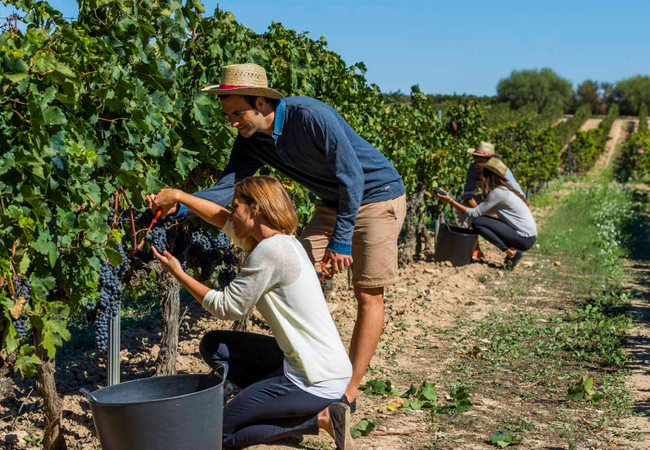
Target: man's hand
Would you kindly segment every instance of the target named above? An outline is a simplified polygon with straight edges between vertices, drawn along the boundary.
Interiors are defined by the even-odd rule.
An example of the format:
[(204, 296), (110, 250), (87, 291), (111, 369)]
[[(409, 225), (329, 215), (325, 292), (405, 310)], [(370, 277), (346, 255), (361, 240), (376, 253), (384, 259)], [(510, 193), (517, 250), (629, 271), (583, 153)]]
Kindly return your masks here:
[(147, 194), (146, 197), (150, 208), (154, 213), (158, 211), (158, 209), (162, 209), (161, 217), (165, 217), (170, 214), (176, 214), (178, 211), (180, 206), (176, 199), (177, 194), (176, 190), (164, 188), (157, 194)]
[(342, 271), (348, 268), (352, 264), (353, 260), (352, 256), (333, 252), (329, 250), (326, 250), (322, 262), (326, 263), (329, 262), (332, 268), (332, 274)]

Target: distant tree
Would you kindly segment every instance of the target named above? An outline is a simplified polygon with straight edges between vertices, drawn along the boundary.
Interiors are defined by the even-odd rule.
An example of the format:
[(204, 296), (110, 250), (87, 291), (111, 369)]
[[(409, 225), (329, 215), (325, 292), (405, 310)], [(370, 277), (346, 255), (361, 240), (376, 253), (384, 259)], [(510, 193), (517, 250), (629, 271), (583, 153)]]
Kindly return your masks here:
[(499, 101), (508, 102), (512, 108), (517, 109), (529, 103), (535, 103), (539, 105), (540, 111), (549, 108), (561, 107), (563, 111), (568, 108), (573, 100), (573, 88), (569, 81), (559, 76), (549, 68), (542, 68), (541, 70), (535, 69), (529, 70), (513, 71), (509, 77), (500, 80), (497, 86), (497, 93)]
[(615, 98), (620, 106), (622, 114), (633, 115), (637, 115), (640, 109), (642, 104), (650, 104), (650, 76), (646, 76), (638, 75), (621, 81), (617, 83), (614, 89)]
[(597, 82), (590, 80), (584, 80), (578, 87), (576, 93), (576, 108), (585, 104), (591, 105), (592, 113), (601, 113), (602, 105), (603, 101), (599, 91), (599, 85)]

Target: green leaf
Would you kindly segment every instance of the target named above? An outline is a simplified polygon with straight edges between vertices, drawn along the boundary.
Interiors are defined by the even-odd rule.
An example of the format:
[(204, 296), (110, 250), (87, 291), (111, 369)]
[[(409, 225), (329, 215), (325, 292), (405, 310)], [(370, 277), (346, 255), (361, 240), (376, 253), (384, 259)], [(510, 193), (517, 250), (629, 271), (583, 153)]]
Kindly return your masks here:
[(182, 150), (177, 153), (175, 166), (179, 173), (182, 177), (186, 177), (192, 169), (198, 165), (199, 161), (191, 156), (197, 154), (197, 152), (193, 152), (186, 150)]
[(428, 382), (424, 382), (421, 387), (420, 398), (425, 399), (433, 403), (437, 402), (437, 396), (435, 386), (435, 384)]
[(22, 346), (14, 364), (14, 369), (20, 372), (23, 378), (33, 376), (36, 372), (36, 365), (41, 363), (41, 360), (35, 355), (36, 351), (35, 346), (29, 345)]
[(46, 125), (63, 125), (67, 124), (67, 120), (64, 114), (57, 106), (51, 106), (43, 109), (43, 119)]
[(47, 298), (49, 292), (53, 289), (56, 284), (56, 280), (53, 276), (37, 277), (33, 275), (29, 278), (33, 289), (37, 294), (39, 298)]
[(23, 79), (29, 76), (29, 74), (24, 73), (20, 73), (18, 74), (3, 74), (5, 78), (6, 78), (13, 83), (17, 83), (21, 81)]
[(31, 243), (31, 247), (39, 253), (47, 256), (51, 266), (53, 268), (57, 258), (57, 250), (56, 243), (52, 241), (52, 236), (47, 232), (43, 232), (38, 237), (37, 241)]
[(500, 430), (495, 432), (491, 435), (491, 443), (499, 447), (500, 448), (504, 448), (511, 445), (515, 445), (519, 444), (523, 442), (523, 437), (518, 434), (511, 434), (504, 430)]
[(64, 340), (68, 340), (71, 336), (69, 331), (67, 329), (67, 319), (69, 315), (69, 308), (66, 306), (59, 303), (52, 303), (50, 312), (43, 319), (42, 340), (41, 344), (48, 354), (49, 358), (53, 359), (56, 354), (56, 347), (61, 346)]
[[(5, 327), (4, 338), (4, 344), (5, 354), (11, 354), (17, 349), (20, 344), (19, 339), (18, 341), (19, 336), (12, 325), (9, 327)], [(0, 317), (0, 319), (4, 320), (4, 317)]]
[(375, 428), (375, 424), (369, 420), (364, 418), (360, 420), (357, 424), (350, 429), (350, 432), (353, 438), (357, 438), (362, 436), (366, 436), (372, 432)]
[(23, 255), (19, 264), (19, 272), (23, 274), (27, 273), (31, 260), (29, 255), (26, 251)]

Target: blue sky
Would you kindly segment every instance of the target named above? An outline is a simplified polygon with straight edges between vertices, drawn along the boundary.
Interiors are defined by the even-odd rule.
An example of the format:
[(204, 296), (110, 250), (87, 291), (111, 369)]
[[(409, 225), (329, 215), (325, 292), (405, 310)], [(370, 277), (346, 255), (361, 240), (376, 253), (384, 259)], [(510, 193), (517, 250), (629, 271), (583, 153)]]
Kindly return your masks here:
[[(498, 81), (514, 70), (549, 67), (575, 84), (587, 79), (614, 82), (637, 74), (650, 75), (650, 0), (630, 0), (621, 3), (597, 0), (500, 1), (380, 0), (340, 0), (315, 2), (292, 0), (258, 1), (219, 1), (220, 8), (233, 12), (238, 21), (258, 32), (263, 32), (273, 20), (298, 31), (309, 31), (314, 38), (325, 36), (331, 49), (340, 54), (348, 64), (363, 60), (368, 69), (367, 80), (379, 85), (384, 92), (399, 90), (408, 92), (412, 84), (419, 84), (425, 93), (467, 93), (479, 95), (494, 95)], [(76, 3), (72, 0), (49, 0), (66, 15), (76, 15)], [(217, 0), (204, 0), (207, 15), (211, 15), (217, 4)], [(6, 16), (8, 8), (0, 6), (0, 16)]]

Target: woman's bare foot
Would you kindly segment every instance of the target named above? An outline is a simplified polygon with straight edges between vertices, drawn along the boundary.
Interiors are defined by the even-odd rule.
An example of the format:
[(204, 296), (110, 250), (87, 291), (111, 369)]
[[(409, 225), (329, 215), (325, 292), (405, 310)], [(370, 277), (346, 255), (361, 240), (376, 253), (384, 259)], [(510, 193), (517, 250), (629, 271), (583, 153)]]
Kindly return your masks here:
[(509, 248), (505, 251), (507, 258), (512, 259), (517, 254), (517, 250), (513, 248)]

